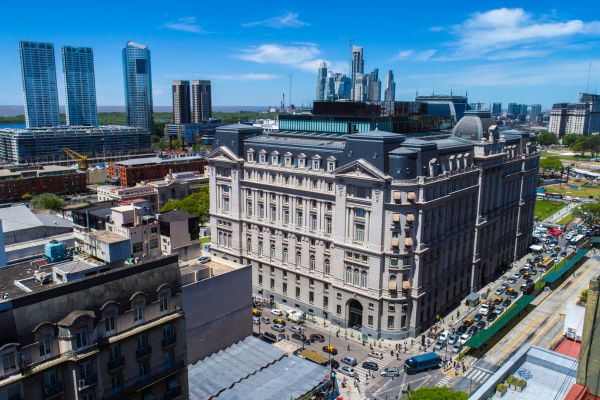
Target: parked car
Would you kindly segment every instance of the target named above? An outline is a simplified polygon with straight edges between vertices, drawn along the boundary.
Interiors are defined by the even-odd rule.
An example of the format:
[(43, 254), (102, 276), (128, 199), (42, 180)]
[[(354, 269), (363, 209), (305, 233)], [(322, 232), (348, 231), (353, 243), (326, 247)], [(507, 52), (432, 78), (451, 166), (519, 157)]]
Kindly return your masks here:
[(521, 291), (525, 291), (527, 287), (527, 283), (523, 283), (522, 285), (521, 283), (520, 290)]
[(301, 333), (303, 330), (303, 328), (297, 325), (292, 325), (290, 328), (290, 329), (292, 332)]
[(273, 308), (275, 309), (271, 309), (271, 314), (278, 316), (283, 316), (283, 311), (282, 311), (279, 309)]
[(295, 333), (292, 333), (291, 337), (294, 339), (301, 341), (301, 342), (305, 340), (305, 336), (302, 334), (297, 332), (293, 332)]
[(399, 369), (395, 367), (388, 367), (381, 370), (380, 375), (384, 377), (399, 377), (400, 373)]
[(196, 261), (197, 264), (203, 264), (207, 263), (211, 261), (211, 258), (208, 256), (200, 256)]
[(450, 335), (447, 342), (449, 345), (453, 345), (457, 343), (459, 336), (454, 334)]
[(353, 377), (355, 377), (357, 374), (356, 370), (353, 368), (349, 366), (344, 366), (340, 366), (337, 370), (341, 373), (348, 376)]
[(496, 305), (494, 309), (494, 311), (498, 314), (500, 314), (504, 312), (505, 310), (504, 306), (500, 305)]
[(479, 313), (478, 313), (474, 315), (473, 318), (474, 321), (477, 322), (481, 321), (483, 317), (483, 315)]
[(438, 340), (434, 346), (435, 350), (439, 350), (443, 349), (446, 345), (446, 342), (444, 341)]
[(506, 307), (511, 306), (509, 305), (513, 302), (511, 300), (507, 298), (507, 300), (506, 298), (502, 304), (505, 308)]
[(521, 278), (521, 274), (519, 273), (515, 273), (513, 277), (518, 280), (519, 279)]
[(459, 342), (452, 347), (452, 352), (456, 354), (460, 353), (463, 347)]
[(475, 326), (480, 330), (485, 329), (486, 325), (486, 322), (482, 320), (480, 322), (479, 320)]
[(271, 327), (271, 329), (279, 332), (283, 332), (285, 331), (285, 327), (283, 325), (279, 324), (273, 324)]
[(466, 331), (468, 327), (465, 325), (461, 325), (456, 331), (457, 334), (460, 335), (461, 335), (466, 332)]
[(369, 370), (377, 372), (379, 369), (378, 364), (375, 362), (370, 361), (366, 361), (361, 364), (361, 365), (363, 369)]
[(459, 339), (458, 343), (461, 345), (463, 345), (470, 339), (470, 335), (468, 333), (463, 333)]
[(489, 314), (487, 318), (488, 322), (492, 322), (497, 318), (498, 314), (494, 312), (493, 312)]
[(538, 272), (536, 268), (531, 268), (529, 272), (531, 276), (532, 275), (537, 275)]
[(497, 296), (501, 295), (504, 291), (505, 289), (501, 287), (500, 287), (496, 289), (495, 293)]
[(516, 279), (513, 275), (513, 277), (511, 277), (508, 279), (508, 283), (513, 284), (517, 282), (517, 277)]
[(278, 341), (277, 337), (273, 334), (269, 332), (264, 332), (263, 334), (262, 332), (261, 339), (269, 343), (274, 343)]
[(270, 318), (265, 316), (262, 316), (261, 319), (264, 324), (270, 324), (271, 322)]
[(319, 334), (311, 334), (309, 338), (310, 338), (311, 342), (321, 342), (321, 343), (325, 341), (325, 337), (323, 335)]
[(489, 314), (490, 310), (490, 308), (488, 304), (486, 303), (481, 306), (478, 312), (480, 314), (485, 316)]
[(471, 336), (475, 335), (477, 333), (478, 329), (476, 325), (470, 326), (466, 333)]
[(447, 330), (442, 331), (438, 337), (438, 340), (441, 341), (445, 342), (448, 338), (450, 334), (451, 333)]
[(258, 325), (260, 325), (260, 318), (256, 316), (253, 316), (252, 318), (253, 324)]

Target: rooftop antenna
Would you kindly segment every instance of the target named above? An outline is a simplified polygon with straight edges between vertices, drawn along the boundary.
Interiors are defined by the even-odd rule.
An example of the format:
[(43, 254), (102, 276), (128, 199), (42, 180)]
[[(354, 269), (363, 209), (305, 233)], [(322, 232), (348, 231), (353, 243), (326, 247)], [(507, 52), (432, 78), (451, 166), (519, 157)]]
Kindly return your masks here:
[(592, 63), (590, 60), (589, 64), (587, 78), (586, 92), (589, 93), (590, 78)]
[(291, 109), (292, 103), (292, 76), (290, 73), (289, 78), (289, 97), (288, 102), (289, 100), (290, 107)]

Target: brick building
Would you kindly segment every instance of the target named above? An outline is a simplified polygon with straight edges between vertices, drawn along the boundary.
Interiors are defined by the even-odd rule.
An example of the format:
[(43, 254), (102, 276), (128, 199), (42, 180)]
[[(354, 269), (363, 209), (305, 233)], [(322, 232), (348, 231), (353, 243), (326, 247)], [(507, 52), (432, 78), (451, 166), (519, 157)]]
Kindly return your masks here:
[(86, 174), (68, 167), (54, 166), (47, 166), (36, 170), (25, 170), (19, 171), (8, 169), (0, 169), (0, 201), (4, 202), (8, 201), (21, 200), (23, 195), (27, 194), (34, 195), (45, 193), (68, 194), (82, 192), (86, 191)]
[(156, 157), (152, 157), (137, 159), (132, 159), (116, 162), (108, 167), (108, 177), (118, 179), (121, 186), (126, 187), (133, 186), (142, 181), (164, 178), (169, 172), (175, 173), (180, 172), (197, 171), (203, 174), (206, 161), (202, 156), (188, 156), (184, 157), (174, 157), (170, 158)]

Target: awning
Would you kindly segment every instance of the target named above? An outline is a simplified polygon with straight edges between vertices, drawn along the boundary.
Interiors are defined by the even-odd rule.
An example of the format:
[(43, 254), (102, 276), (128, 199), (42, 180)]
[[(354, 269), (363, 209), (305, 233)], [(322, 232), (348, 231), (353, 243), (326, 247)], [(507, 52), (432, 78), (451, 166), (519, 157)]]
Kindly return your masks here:
[(405, 238), (405, 241), (404, 242), (405, 246), (409, 247), (413, 246), (413, 242), (412, 238)]
[(400, 201), (401, 199), (401, 192), (397, 191), (393, 193), (393, 199), (396, 201)]
[(393, 238), (391, 242), (392, 247), (398, 247), (399, 245), (399, 240), (397, 238)]
[(407, 198), (409, 201), (413, 201), (416, 200), (416, 196), (415, 192), (408, 192)]
[(410, 223), (414, 222), (414, 214), (410, 213), (408, 214), (407, 214), (406, 218), (406, 222)]
[(400, 222), (400, 214), (398, 213), (394, 213), (393, 216), (393, 222), (396, 223)]
[(397, 284), (396, 280), (390, 280), (388, 284), (388, 287), (389, 291), (397, 291)]

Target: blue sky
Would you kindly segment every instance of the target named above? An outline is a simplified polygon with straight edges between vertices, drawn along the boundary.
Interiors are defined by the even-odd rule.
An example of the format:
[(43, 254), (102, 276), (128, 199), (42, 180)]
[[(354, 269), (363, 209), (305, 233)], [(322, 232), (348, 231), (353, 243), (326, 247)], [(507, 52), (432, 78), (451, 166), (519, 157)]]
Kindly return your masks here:
[(317, 64), (326, 59), (336, 72), (348, 72), (349, 40), (364, 47), (365, 71), (378, 67), (383, 77), (389, 68), (395, 72), (398, 100), (412, 100), (416, 93), (468, 93), (470, 101), (540, 103), (546, 107), (555, 102), (576, 100), (579, 92), (586, 88), (589, 65), (591, 61), (590, 90), (600, 87), (600, 1), (463, 2), (453, 1), (318, 2), (254, 1), (103, 1), (93, 8), (80, 1), (36, 1), (5, 1), (0, 18), (0, 104), (22, 104), (17, 45), (18, 40), (50, 41), (55, 44), (61, 102), (63, 93), (59, 50), (62, 45), (90, 46), (94, 49), (98, 105), (123, 105), (121, 49), (128, 39), (147, 44), (151, 49), (155, 105), (171, 105), (170, 82), (174, 79), (211, 79), (213, 83), (213, 105), (277, 105), (283, 92), (289, 93), (289, 75), (293, 77), (292, 101), (297, 105), (314, 99)]

